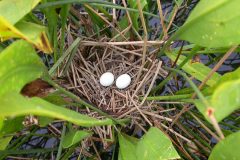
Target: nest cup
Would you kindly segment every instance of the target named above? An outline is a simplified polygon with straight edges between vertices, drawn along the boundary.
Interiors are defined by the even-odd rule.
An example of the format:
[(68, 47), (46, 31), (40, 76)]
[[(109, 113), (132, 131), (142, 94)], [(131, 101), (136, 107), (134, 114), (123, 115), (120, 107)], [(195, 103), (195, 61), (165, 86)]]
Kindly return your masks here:
[[(80, 47), (73, 60), (67, 74), (69, 83), (74, 93), (83, 98), (98, 108), (117, 119), (128, 118), (141, 120), (142, 115), (152, 111), (151, 107), (157, 107), (151, 102), (145, 101), (144, 97), (148, 95), (151, 89), (154, 85), (155, 80), (160, 76), (165, 77), (167, 73), (161, 68), (161, 62), (155, 57), (159, 50), (153, 48), (152, 52), (146, 53), (145, 60), (143, 60), (143, 50), (142, 46), (124, 45), (119, 45), (110, 44), (107, 42), (103, 42), (83, 41), (80, 45)], [(107, 71), (113, 73), (115, 77), (115, 81), (118, 76), (126, 73), (130, 75), (132, 80), (130, 85), (124, 89), (118, 89), (115, 84), (107, 87), (101, 86), (99, 80), (101, 75)], [(89, 110), (85, 110), (88, 114), (96, 118), (100, 118), (100, 114)], [(141, 96), (143, 99), (139, 100)]]

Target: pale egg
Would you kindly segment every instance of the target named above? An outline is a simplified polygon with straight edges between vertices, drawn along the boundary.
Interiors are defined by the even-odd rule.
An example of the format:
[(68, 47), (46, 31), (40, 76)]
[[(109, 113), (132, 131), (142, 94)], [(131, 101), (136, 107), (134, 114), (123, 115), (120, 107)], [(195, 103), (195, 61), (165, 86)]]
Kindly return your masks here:
[(100, 78), (100, 83), (101, 85), (106, 87), (112, 85), (114, 81), (114, 76), (111, 72), (107, 72), (103, 74), (102, 74)]
[(124, 89), (128, 87), (130, 85), (131, 81), (131, 77), (127, 74), (123, 74), (119, 76), (116, 81), (116, 85), (118, 89)]

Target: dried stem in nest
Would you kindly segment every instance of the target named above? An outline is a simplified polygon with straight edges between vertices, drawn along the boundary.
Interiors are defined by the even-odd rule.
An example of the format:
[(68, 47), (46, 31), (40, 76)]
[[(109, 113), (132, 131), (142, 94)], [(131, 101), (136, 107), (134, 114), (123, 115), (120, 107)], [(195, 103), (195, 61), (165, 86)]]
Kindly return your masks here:
[[(149, 114), (156, 105), (152, 105), (152, 102), (148, 101), (144, 103), (139, 100), (140, 96), (147, 96), (157, 77), (161, 76), (166, 77), (166, 72), (161, 67), (161, 63), (159, 60), (155, 59), (157, 51), (147, 55), (143, 65), (141, 51), (142, 53), (142, 48), (134, 50), (128, 50), (128, 48), (124, 46), (117, 46), (111, 45), (103, 46), (95, 45), (96, 41), (91, 47), (80, 44), (80, 47), (70, 66), (67, 74), (70, 85), (69, 88), (74, 91), (75, 94), (86, 99), (95, 105), (104, 112), (116, 118), (126, 118), (130, 117), (133, 119), (142, 116), (150, 125), (151, 123), (147, 117), (156, 115), (156, 117), (165, 120), (171, 120), (171, 119), (161, 116), (157, 113)], [(127, 88), (123, 90), (119, 90), (115, 85), (108, 87), (101, 86), (99, 82), (99, 77), (106, 71), (112, 72), (116, 78), (120, 75), (126, 73), (130, 75), (133, 83)], [(92, 112), (88, 110), (85, 112), (94, 117), (99, 117), (100, 115), (96, 112)], [(141, 68), (143, 68), (138, 80), (136, 81), (137, 76)], [(134, 55), (134, 59), (130, 59), (131, 55)], [(102, 44), (107, 42), (98, 42)]]
[[(146, 55), (146, 59), (142, 65), (142, 55), (141, 53), (143, 49), (139, 47), (134, 50), (130, 50), (127, 46), (117, 45), (107, 45), (103, 46), (93, 45), (98, 42), (94, 42), (92, 46), (79, 45), (80, 47), (74, 57), (67, 73), (69, 84), (68, 88), (80, 97), (86, 99), (91, 103), (98, 107), (98, 109), (117, 119), (130, 118), (132, 120), (131, 124), (144, 126), (146, 122), (152, 126), (151, 117), (154, 117), (160, 121), (172, 121), (172, 119), (164, 116), (159, 108), (159, 104), (149, 101), (144, 102), (139, 100), (139, 97), (147, 96), (151, 88), (154, 84), (155, 79), (159, 77), (165, 77), (168, 73), (161, 68), (161, 62), (155, 58), (159, 49), (155, 49)], [(116, 78), (120, 75), (126, 73), (130, 75), (132, 79), (132, 84), (127, 88), (123, 90), (119, 90), (115, 85), (108, 87), (102, 87), (99, 82), (100, 75), (107, 71), (112, 72)], [(104, 139), (112, 139), (113, 135), (111, 126), (104, 126), (102, 127), (94, 127), (93, 129), (99, 136), (105, 148), (106, 148), (108, 144)], [(86, 108), (77, 111), (88, 114), (90, 116), (97, 118), (102, 118), (99, 113)], [(136, 78), (141, 68), (143, 69), (137, 82)], [(99, 42), (100, 43), (108, 43), (105, 39), (101, 39), (105, 42)], [(128, 58), (133, 56), (134, 54), (134, 59)]]

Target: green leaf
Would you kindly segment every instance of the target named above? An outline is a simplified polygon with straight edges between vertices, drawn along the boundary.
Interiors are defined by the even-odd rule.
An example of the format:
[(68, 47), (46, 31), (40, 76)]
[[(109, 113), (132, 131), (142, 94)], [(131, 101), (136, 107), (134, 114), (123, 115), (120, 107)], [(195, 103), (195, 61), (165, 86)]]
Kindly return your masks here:
[[(139, 12), (129, 12), (133, 27), (134, 27), (136, 31), (139, 31), (139, 16), (140, 18)], [(120, 30), (122, 30), (126, 29), (129, 25), (130, 23), (126, 14), (125, 16), (121, 17), (121, 19), (118, 24), (120, 28)], [(130, 0), (128, 1), (130, 8), (137, 9), (138, 9), (137, 2), (137, 0)], [(148, 4), (147, 0), (140, 0), (141, 5), (142, 9), (147, 8), (147, 4)], [(129, 33), (128, 32), (126, 33), (127, 37), (129, 37)]]
[[(136, 30), (137, 32), (139, 29), (138, 20), (140, 16), (138, 11), (137, 13), (130, 12), (130, 16), (133, 24), (133, 26)], [(129, 8), (138, 9), (137, 0), (129, 0), (128, 2), (130, 6), (131, 7)], [(147, 1), (145, 0), (140, 0), (140, 3), (143, 10), (147, 5)]]
[[(195, 98), (194, 103), (197, 108), (208, 121), (211, 122), (207, 114), (207, 108), (202, 102), (200, 99), (196, 99)], [(212, 97), (205, 97), (209, 102), (209, 99)]]
[(100, 15), (98, 15), (86, 6), (85, 7), (86, 11), (89, 15), (93, 23), (97, 25), (99, 28), (103, 29), (105, 25), (105, 22), (98, 16)]
[[(195, 91), (191, 88), (184, 88), (182, 89), (181, 89), (174, 93), (175, 95), (188, 94), (193, 94), (194, 92)], [(205, 95), (208, 95), (212, 93), (213, 92), (213, 88), (211, 87), (202, 87), (204, 88), (200, 91)]]
[(219, 85), (224, 83), (228, 81), (235, 80), (236, 80), (240, 79), (240, 66), (239, 68), (232, 72), (229, 72), (225, 74), (222, 76), (214, 87), (214, 89), (219, 86)]
[[(42, 9), (42, 11), (46, 17), (47, 21), (48, 21), (47, 25), (49, 36), (51, 43), (52, 45), (53, 43), (54, 53), (54, 61), (56, 61), (59, 55), (57, 54), (59, 54), (58, 49), (58, 37), (57, 33), (58, 27), (58, 16), (59, 16), (56, 11), (56, 8), (54, 7), (50, 7)], [(51, 3), (52, 1), (53, 3), (57, 0), (42, 0), (42, 5), (46, 4), (47, 2)]]
[(148, 159), (155, 160), (164, 160), (175, 159), (180, 158), (178, 154), (172, 144), (169, 138), (162, 132), (157, 128), (153, 127), (151, 127), (147, 133), (139, 140), (133, 137), (128, 136), (123, 134), (118, 135), (119, 139), (120, 149), (118, 157), (119, 157), (123, 160), (150, 160)]
[(53, 122), (54, 120), (54, 118), (45, 117), (41, 116), (38, 117), (38, 122), (40, 127), (44, 127)]
[[(8, 47), (3, 51), (1, 52), (0, 57), (0, 82), (1, 86), (0, 91), (1, 101), (4, 98), (1, 96), (7, 92), (14, 92), (19, 93), (25, 84), (26, 84), (38, 78), (42, 75), (42, 72), (45, 68), (38, 56), (37, 56), (35, 51), (31, 45), (24, 41), (20, 40), (15, 42)], [(6, 134), (13, 133), (22, 129), (23, 127), (22, 122), (24, 118), (24, 117), (13, 118), (9, 118), (3, 117), (5, 121), (2, 121), (2, 129), (0, 126), (0, 137)], [(1, 107), (8, 107), (8, 105), (4, 106), (5, 105), (1, 105)], [(30, 74), (27, 73), (32, 73)]]
[(131, 137), (127, 135), (121, 134), (120, 133), (118, 134), (120, 149), (120, 153), (119, 153), (122, 160), (137, 160), (136, 151), (136, 150), (138, 139), (137, 139), (133, 137)]
[(218, 143), (213, 149), (208, 160), (236, 160), (240, 159), (240, 156), (238, 148), (239, 148), (240, 140), (240, 132), (236, 132), (228, 136), (223, 140)]
[(14, 26), (19, 30), (19, 31), (22, 34), (20, 38), (22, 38), (30, 43), (34, 44), (35, 47), (41, 50), (46, 53), (51, 53), (52, 51), (52, 49), (49, 41), (47, 37), (46, 31), (46, 27), (44, 26), (29, 22), (21, 21)]
[(11, 140), (12, 138), (12, 136), (8, 136), (10, 137), (0, 138), (0, 150), (4, 150), (7, 146)]
[(20, 0), (22, 1), (14, 0), (1, 0), (0, 3), (0, 17), (3, 17), (7, 19), (9, 23), (13, 25), (15, 24), (27, 14), (42, 0)]
[(47, 101), (56, 105), (63, 106), (69, 104), (69, 103), (68, 101), (64, 99), (65, 98), (61, 96), (60, 92), (57, 91), (50, 93), (45, 97), (42, 98)]
[(43, 71), (45, 68), (39, 57), (36, 55), (35, 51), (32, 46), (28, 43), (24, 41), (21, 40), (14, 43), (1, 52), (0, 57), (0, 82), (1, 86), (0, 91), (0, 96), (5, 93), (8, 92), (15, 91), (13, 92), (19, 93), (25, 84), (26, 84), (38, 78), (42, 75)]
[(85, 5), (84, 6), (86, 11), (90, 17), (93, 23), (93, 25), (97, 25), (100, 29), (104, 29), (104, 30), (107, 34), (109, 37), (111, 34), (111, 32), (108, 27), (107, 29), (105, 25), (106, 22), (97, 14), (90, 9), (93, 9), (89, 7), (91, 6)]
[(239, 108), (240, 108), (240, 79), (237, 80), (229, 81), (228, 81), (218, 86), (214, 92), (212, 96), (211, 101), (212, 106), (211, 106), (214, 110), (214, 114), (218, 122), (219, 121), (220, 121), (226, 117), (230, 114), (235, 110)]
[(63, 148), (68, 148), (78, 143), (82, 140), (90, 136), (91, 136), (92, 133), (91, 133), (84, 131), (71, 131), (67, 133), (64, 138), (62, 144)]
[(151, 127), (148, 132), (144, 135), (140, 141), (137, 146), (137, 159), (140, 160), (163, 160), (176, 159), (180, 158), (180, 157), (172, 144), (170, 139), (162, 132), (157, 128), (153, 127)]
[(4, 49), (4, 48), (0, 43), (0, 51), (1, 53)]
[[(14, 117), (19, 117), (30, 114), (55, 118), (66, 120), (78, 125), (86, 126), (105, 125), (112, 124), (112, 121), (108, 119), (102, 120), (98, 120), (78, 113), (68, 109), (54, 105), (43, 100), (39, 98), (26, 98), (19, 94), (22, 88), (28, 83), (42, 76), (45, 69), (45, 67), (31, 45), (26, 42), (21, 40), (22, 41), (17, 41), (12, 44), (0, 53), (0, 85), (1, 83), (0, 94), (1, 97), (0, 102), (0, 118), (1, 116), (0, 123), (1, 127), (0, 134), (2, 135), (20, 130), (22, 126), (22, 119), (16, 118)], [(5, 118), (8, 118), (5, 122)]]
[(3, 24), (2, 29), (0, 26), (0, 40), (2, 41), (7, 40), (11, 38), (20, 38), (25, 40), (29, 42), (30, 43), (34, 44), (35, 47), (41, 50), (46, 53), (51, 53), (52, 51), (52, 49), (47, 37), (46, 32), (46, 28), (43, 26), (36, 24), (28, 22), (22, 21), (19, 22), (14, 26), (8, 23), (5, 19), (0, 17), (0, 23), (2, 23)]
[[(193, 62), (189, 61), (181, 68), (189, 74), (196, 78), (197, 79), (201, 81), (203, 81), (206, 77), (211, 71), (211, 69), (203, 64), (199, 62)], [(207, 85), (212, 86), (216, 84), (221, 77), (222, 76), (215, 72), (211, 77), (206, 83)], [(166, 55), (173, 61), (175, 61), (177, 57), (177, 54), (173, 52), (169, 53), (170, 52), (166, 52)], [(186, 57), (182, 55), (180, 55), (178, 60), (177, 63), (179, 66), (181, 63)]]
[(69, 14), (71, 5), (67, 4), (68, 5), (62, 5), (60, 13), (61, 21), (61, 35), (60, 44), (59, 42), (60, 47), (59, 51), (60, 53), (59, 52), (60, 57), (62, 55), (65, 44), (65, 31), (66, 33), (65, 26), (67, 25), (67, 21), (68, 15)]
[(9, 0), (3, 0), (1, 1), (0, 2), (0, 22), (1, 26), (0, 27), (0, 41), (3, 41), (12, 38), (21, 38), (33, 44), (39, 49), (46, 53), (50, 53), (53, 51), (52, 50), (45, 32), (45, 27), (35, 24), (29, 22), (21, 21), (20, 20), (28, 13), (38, 4), (40, 0), (25, 0), (21, 1)]
[(112, 21), (113, 16), (112, 18), (112, 16), (107, 9), (102, 6), (96, 6), (98, 5), (95, 6), (97, 9), (98, 10), (102, 13), (105, 14), (103, 15), (109, 19), (109, 21)]
[(0, 117), (16, 117), (25, 115), (29, 114), (41, 116), (50, 117), (61, 119), (71, 122), (77, 125), (89, 127), (89, 126), (106, 125), (110, 125), (114, 123), (109, 119), (99, 120), (94, 118), (88, 117), (90, 116), (80, 114), (74, 111), (61, 107), (55, 105), (45, 101), (39, 98), (26, 98), (16, 93), (9, 93), (4, 95), (3, 95), (0, 100), (0, 104), (1, 104), (0, 108), (1, 112), (0, 113)]
[(4, 122), (4, 118), (2, 117), (0, 117), (0, 131), (2, 129)]
[[(233, 72), (228, 73), (222, 76), (215, 86), (213, 86), (213, 92), (211, 96), (207, 97), (214, 112), (214, 115), (217, 121), (219, 122), (229, 115), (234, 111), (240, 107), (240, 98), (239, 100), (240, 94), (240, 68), (239, 68)], [(194, 102), (199, 111), (204, 115), (207, 120), (209, 120), (208, 117), (207, 112), (208, 108), (199, 100), (195, 100)]]
[(120, 149), (118, 155), (118, 160), (123, 160), (122, 155)]
[(179, 8), (182, 4), (184, 2), (182, 1), (184, 0), (174, 0), (174, 1)]
[(22, 117), (10, 118), (12, 117), (8, 118), (5, 118), (3, 122), (2, 129), (0, 126), (0, 137), (1, 137), (8, 134), (12, 134), (24, 128), (23, 124), (22, 123), (24, 120), (24, 116), (20, 116)]
[(240, 24), (239, 17), (240, 19), (240, 14), (239, 10), (240, 10), (239, 0), (211, 0), (210, 4), (208, 0), (201, 0), (197, 5), (192, 12), (184, 25), (176, 32), (175, 37), (179, 37), (181, 39), (186, 40), (204, 47), (229, 47), (233, 45), (236, 45), (240, 43), (240, 32), (236, 31), (236, 29)]
[[(122, 16), (120, 21), (117, 23), (118, 27), (119, 29), (120, 27), (120, 31), (122, 31), (128, 27), (130, 23), (129, 22), (127, 15), (123, 16)], [(131, 37), (130, 36), (130, 32), (131, 34), (130, 30), (129, 32), (126, 32), (124, 36), (127, 38)], [(119, 41), (123, 40), (123, 38), (119, 36), (117, 39)], [(114, 34), (116, 35), (119, 34), (119, 32), (118, 34), (115, 30)]]

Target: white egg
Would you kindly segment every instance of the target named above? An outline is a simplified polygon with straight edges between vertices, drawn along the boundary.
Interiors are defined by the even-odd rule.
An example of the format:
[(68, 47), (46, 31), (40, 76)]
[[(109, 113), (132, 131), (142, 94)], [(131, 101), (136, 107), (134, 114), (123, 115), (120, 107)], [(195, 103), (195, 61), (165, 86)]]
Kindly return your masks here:
[(100, 83), (101, 85), (106, 87), (112, 85), (114, 81), (114, 76), (111, 72), (107, 72), (103, 74), (102, 74), (100, 78)]
[(122, 74), (124, 75), (121, 75), (117, 78), (116, 83), (117, 88), (122, 89), (126, 88), (130, 85), (131, 81), (131, 77), (127, 74)]

